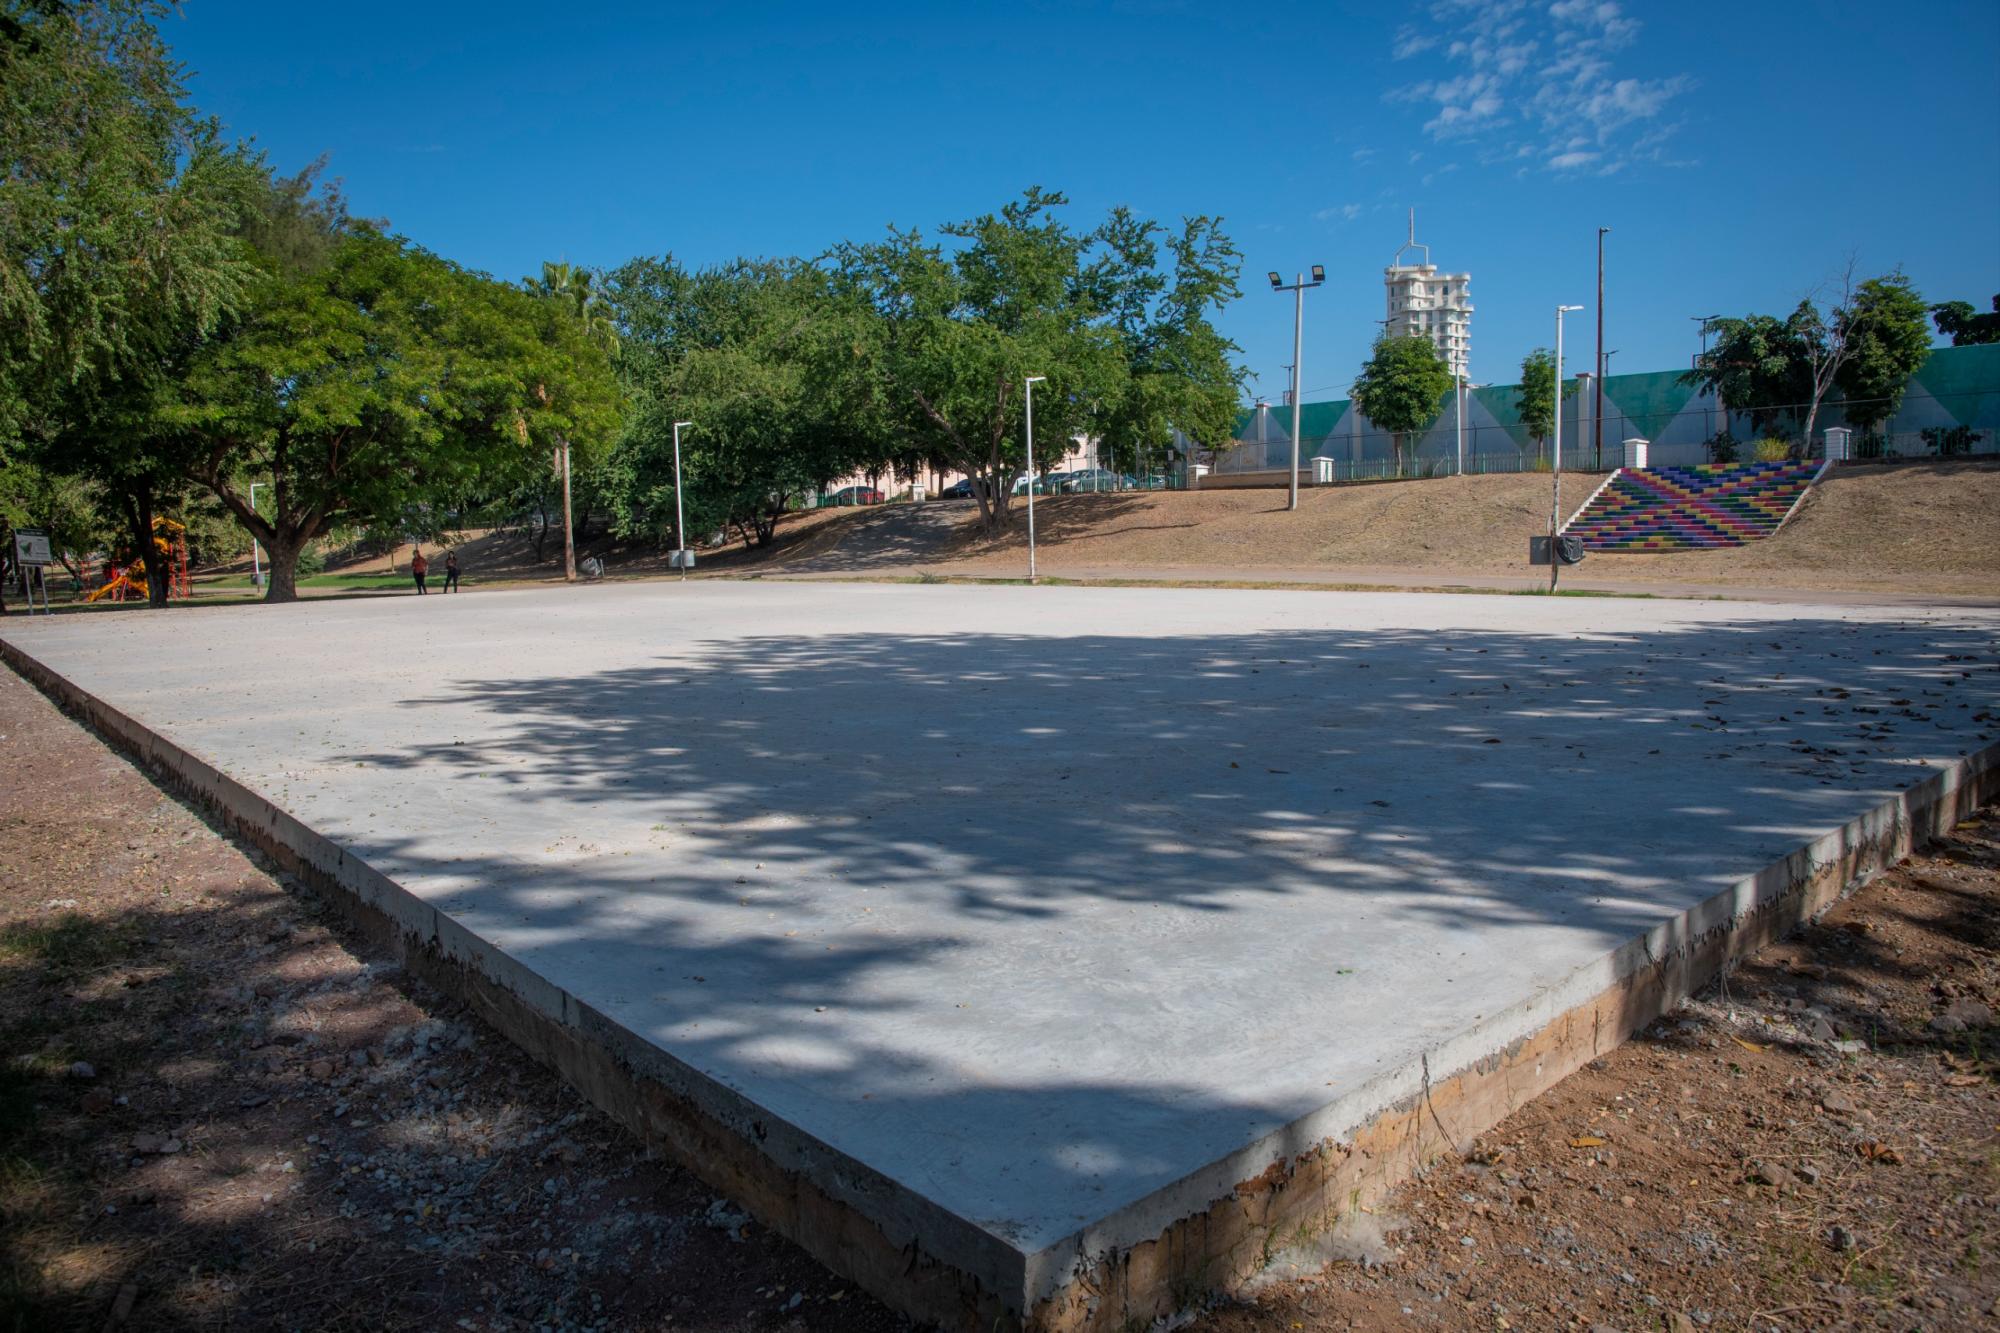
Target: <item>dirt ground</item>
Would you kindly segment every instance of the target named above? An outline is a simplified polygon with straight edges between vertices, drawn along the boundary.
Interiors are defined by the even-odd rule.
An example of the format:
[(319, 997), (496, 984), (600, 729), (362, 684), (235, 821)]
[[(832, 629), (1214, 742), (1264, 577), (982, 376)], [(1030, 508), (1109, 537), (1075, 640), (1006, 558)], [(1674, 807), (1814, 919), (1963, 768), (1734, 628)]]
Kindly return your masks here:
[[(345, 935), (332, 915), (158, 788), (10, 673), (0, 672), (0, 751), (11, 763), (0, 820), (0, 1331), (83, 1328), (721, 1330), (885, 1330), (904, 1323), (678, 1169), (647, 1159), (623, 1134), (509, 1044)], [(1258, 1292), (1197, 1319), (1203, 1333), (1393, 1327), (1654, 1329), (1971, 1328), (2000, 1317), (2000, 1092), (1992, 1009), (2000, 1000), (2000, 813), (1990, 809), (1626, 1046), (1574, 1076), (1335, 1234), (1322, 1252), (1289, 1256)]]
[[(1546, 530), (1552, 478), (1535, 474), (1499, 474), (1306, 489), (1297, 515), (1286, 513), (1286, 493), (1277, 489), (1055, 496), (1037, 501), (1038, 559), (1044, 574), (1126, 568), (1170, 577), (1177, 568), (1213, 574), (1232, 568), (1525, 574), (1528, 536)], [(1574, 573), (1596, 580), (1964, 595), (1992, 594), (2000, 579), (2000, 459), (1836, 468), (1775, 537), (1734, 549), (1653, 555), (1592, 555)], [(948, 575), (1019, 571), (1025, 545), (1025, 524), (1018, 512), (1005, 536), (987, 540), (975, 531), (975, 507), (965, 502), (801, 515), (774, 551), (738, 553), (709, 565), (729, 572), (887, 572), (897, 566)], [(1565, 480), (1565, 515), (1581, 503), (1602, 478), (1578, 475)]]
[(302, 889), (286, 884), (66, 717), (12, 673), (0, 668), (0, 749), (10, 767), (0, 823), (0, 1330), (221, 1328), (398, 1330), (897, 1329), (905, 1323), (742, 1214), (684, 1171), (646, 1158), (616, 1127), (508, 1043), (347, 938)]

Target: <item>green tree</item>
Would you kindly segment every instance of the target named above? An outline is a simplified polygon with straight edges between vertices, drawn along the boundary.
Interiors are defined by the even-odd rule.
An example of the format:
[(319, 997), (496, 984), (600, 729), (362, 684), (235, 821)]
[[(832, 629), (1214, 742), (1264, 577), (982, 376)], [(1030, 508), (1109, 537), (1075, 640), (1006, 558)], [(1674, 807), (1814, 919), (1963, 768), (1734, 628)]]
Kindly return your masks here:
[[(1782, 321), (1768, 315), (1716, 319), (1703, 326), (1714, 340), (1692, 370), (1682, 373), (1681, 381), (1714, 392), (1734, 410), (1747, 411), (1756, 433), (1783, 433), (1787, 425), (1797, 436), (1796, 449), (1810, 449), (1822, 405), (1833, 388), (1860, 373), (1862, 383), (1885, 391), (1896, 366), (1907, 359), (1909, 340), (1908, 303), (1917, 299), (1900, 272), (1856, 285), (1852, 261), (1841, 276), (1830, 317), (1822, 313), (1814, 296), (1808, 296)], [(1849, 370), (1859, 355), (1869, 358), (1865, 373)]]
[[(1116, 469), (1138, 469), (1144, 460), (1167, 457), (1176, 432), (1210, 448), (1229, 440), (1238, 411), (1244, 372), (1231, 358), (1241, 350), (1215, 328), (1210, 317), (1239, 295), (1241, 256), (1214, 217), (1183, 218), (1179, 234), (1119, 207), (1097, 234), (1104, 255), (1093, 266), (1093, 278), (1102, 288), (1098, 300), (1109, 312), (1125, 357), (1125, 374), (1115, 393), (1101, 405), (1090, 425), (1100, 440), (1100, 452)], [(1162, 239), (1172, 259), (1171, 272), (1159, 266)]]
[[(617, 406), (606, 356), (562, 309), (465, 271), (413, 246), (360, 226), (336, 244), (326, 263), (307, 274), (267, 276), (242, 324), (196, 357), (179, 406), (164, 415), (198, 447), (190, 471), (264, 544), (270, 555), (269, 601), (293, 600), (297, 561), (306, 544), (333, 524), (390, 522), (411, 507), (478, 490), (499, 491), (515, 483), (558, 439), (602, 428)], [(272, 500), (265, 514), (252, 510), (239, 480), (247, 474), (270, 479)]]
[(241, 305), (256, 274), (236, 231), (256, 189), (260, 170), (248, 155), (221, 142), (215, 122), (199, 117), (186, 100), (180, 73), (153, 25), (166, 6), (146, 0), (84, 0), (71, 4), (0, 0), (0, 81), (6, 108), (0, 126), (0, 451), (23, 452), (47, 472), (90, 478), (102, 505), (119, 515), (148, 566), (155, 605), (166, 599), (166, 572), (151, 541), (153, 516), (178, 498), (182, 483), (174, 433), (154, 431), (153, 409), (170, 398), (172, 370), (182, 356)]
[[(848, 298), (851, 322), (848, 374), (860, 376), (895, 431), (920, 442), (921, 452), (973, 477), (982, 523), (991, 531), (1005, 522), (1013, 478), (1061, 457), (1070, 438), (1087, 430), (1095, 413), (1121, 395), (1127, 366), (1109, 307), (1120, 279), (1086, 266), (1097, 237), (1067, 227), (1055, 214), (1067, 201), (1061, 194), (1033, 188), (1000, 211), (940, 229), (948, 245), (929, 242), (918, 232), (893, 229), (883, 242), (839, 245), (830, 257), (836, 296)], [(1022, 442), (1025, 379), (1046, 376), (1037, 394), (1032, 458)]]
[(1520, 368), (1520, 384), (1517, 391), (1517, 409), (1523, 426), (1536, 444), (1538, 458), (1542, 453), (1554, 428), (1555, 382), (1555, 361), (1553, 352), (1547, 348), (1536, 348), (1525, 357)]
[(96, 486), (84, 478), (45, 470), (23, 460), (0, 464), (0, 517), (8, 527), (41, 527), (50, 533), (52, 553), (73, 578), (82, 579), (82, 558), (97, 547), (112, 544), (115, 534), (105, 522)]
[(1443, 400), (1453, 387), (1453, 376), (1429, 338), (1418, 335), (1386, 336), (1379, 337), (1350, 390), (1353, 404), (1374, 426), (1391, 432), (1397, 471), (1401, 471), (1405, 436), (1430, 424), (1440, 413)]
[(611, 298), (625, 337), (624, 371), (635, 405), (610, 467), (622, 532), (663, 537), (676, 513), (672, 422), (693, 421), (680, 444), (686, 493), (679, 497), (690, 531), (672, 538), (680, 544), (707, 532), (734, 527), (752, 544), (768, 544), (790, 506), (846, 471), (883, 465), (903, 440), (879, 421), (850, 373), (854, 312), (832, 290), (825, 272), (793, 261), (742, 261), (690, 274), (664, 258), (629, 262), (610, 276)]
[[(544, 262), (540, 277), (523, 279), (524, 287), (562, 313), (587, 340), (597, 343), (615, 358), (620, 343), (615, 325), (599, 293), (593, 271), (563, 262)], [(565, 579), (576, 580), (573, 492), (576, 474), (580, 469), (593, 479), (611, 440), (600, 434), (585, 440), (584, 468), (578, 469), (574, 441), (566, 436), (556, 437), (552, 473), (558, 479), (563, 530)], [(546, 397), (551, 386), (540, 383), (535, 392)], [(541, 542), (536, 543), (539, 560)]]
[(1931, 337), (1926, 306), (1906, 276), (1900, 271), (1861, 283), (1841, 315), (1851, 352), (1839, 371), (1836, 382), (1844, 397), (1843, 412), (1848, 424), (1868, 434), (1899, 411), (1909, 379), (1929, 357)]
[(1807, 319), (1802, 311), (1812, 309), (1809, 301), (1785, 321), (1766, 315), (1721, 318), (1707, 322), (1703, 330), (1711, 337), (1707, 350), (1698, 357), (1694, 368), (1680, 376), (1681, 381), (1714, 393), (1732, 410), (1749, 413), (1754, 434), (1776, 429), (1781, 418), (1793, 414), (1810, 395), (1812, 384), (1806, 341), (1819, 322), (1816, 310)]
[(1953, 347), (2000, 343), (2000, 294), (1992, 297), (1992, 313), (1979, 313), (1970, 302), (1956, 300), (1933, 305), (1928, 309), (1940, 334), (1951, 338)]

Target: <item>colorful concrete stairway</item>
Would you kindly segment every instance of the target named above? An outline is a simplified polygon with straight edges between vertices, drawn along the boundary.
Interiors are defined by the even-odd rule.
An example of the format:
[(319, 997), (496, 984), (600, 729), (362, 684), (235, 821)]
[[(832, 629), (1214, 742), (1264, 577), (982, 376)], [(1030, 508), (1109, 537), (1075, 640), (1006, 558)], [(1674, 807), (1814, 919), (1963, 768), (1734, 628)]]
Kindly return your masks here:
[(1737, 546), (1775, 534), (1826, 467), (1822, 461), (1808, 460), (1618, 470), (1563, 528), (1564, 534), (1580, 538), (1588, 552), (1657, 552)]

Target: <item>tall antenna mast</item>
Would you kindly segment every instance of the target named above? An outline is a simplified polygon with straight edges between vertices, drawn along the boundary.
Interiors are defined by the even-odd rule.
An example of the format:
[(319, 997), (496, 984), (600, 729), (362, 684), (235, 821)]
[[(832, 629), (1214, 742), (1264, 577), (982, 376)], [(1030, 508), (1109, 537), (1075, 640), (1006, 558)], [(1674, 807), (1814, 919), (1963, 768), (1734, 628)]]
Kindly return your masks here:
[(1428, 246), (1420, 245), (1415, 241), (1414, 206), (1409, 209), (1408, 239), (1405, 245), (1398, 250), (1392, 260), (1392, 267), (1401, 266), (1402, 256), (1411, 249), (1423, 251), (1422, 263), (1428, 265), (1429, 261)]

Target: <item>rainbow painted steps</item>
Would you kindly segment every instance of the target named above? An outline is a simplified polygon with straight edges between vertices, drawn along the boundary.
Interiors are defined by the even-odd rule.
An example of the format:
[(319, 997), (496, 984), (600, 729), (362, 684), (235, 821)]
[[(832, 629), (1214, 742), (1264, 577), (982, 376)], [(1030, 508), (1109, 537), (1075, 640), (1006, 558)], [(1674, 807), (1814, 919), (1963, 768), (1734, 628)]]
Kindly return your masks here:
[(1581, 539), (1588, 552), (1660, 552), (1737, 546), (1775, 534), (1827, 465), (1811, 460), (1617, 470), (1562, 531)]

